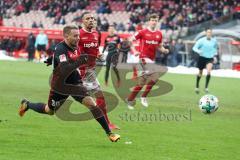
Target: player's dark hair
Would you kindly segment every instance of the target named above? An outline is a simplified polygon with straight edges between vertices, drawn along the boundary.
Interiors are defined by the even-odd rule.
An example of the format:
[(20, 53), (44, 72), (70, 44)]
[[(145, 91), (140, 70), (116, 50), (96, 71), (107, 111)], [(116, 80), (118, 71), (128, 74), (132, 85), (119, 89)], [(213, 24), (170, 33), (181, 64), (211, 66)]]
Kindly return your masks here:
[(83, 13), (82, 12), (81, 19), (82, 21), (83, 19), (86, 14), (90, 14), (91, 13), (87, 11)]
[(66, 25), (63, 29), (63, 35), (65, 35), (70, 33), (72, 29), (77, 29), (78, 30), (79, 29), (78, 26), (74, 25)]
[(208, 27), (204, 29), (206, 30), (204, 31), (211, 30), (213, 29), (209, 27)]
[(109, 27), (111, 27), (115, 28), (115, 25), (114, 24), (110, 24)]
[(148, 20), (155, 19), (157, 18), (158, 20), (159, 18), (158, 14), (154, 13), (152, 15), (151, 13), (148, 17)]

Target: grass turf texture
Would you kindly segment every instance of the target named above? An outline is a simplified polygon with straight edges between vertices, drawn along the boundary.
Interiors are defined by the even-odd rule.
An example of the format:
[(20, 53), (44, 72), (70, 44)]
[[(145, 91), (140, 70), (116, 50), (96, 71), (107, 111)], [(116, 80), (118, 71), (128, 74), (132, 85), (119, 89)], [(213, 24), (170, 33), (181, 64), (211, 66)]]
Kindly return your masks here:
[[(157, 160), (161, 159), (166, 160), (214, 160), (239, 159), (240, 137), (240, 116), (239, 101), (240, 95), (239, 91), (240, 86), (239, 79), (223, 78), (212, 77), (210, 84), (210, 91), (219, 98), (220, 109), (212, 115), (205, 115), (199, 111), (198, 105), (198, 101), (203, 94), (197, 95), (193, 92), (195, 81), (195, 76), (189, 75), (166, 74), (161, 79), (172, 84), (174, 88), (171, 92), (165, 95), (148, 99), (151, 106), (147, 109), (143, 109), (138, 99), (135, 111), (127, 111), (126, 104), (120, 101), (119, 106), (109, 114), (111, 120), (122, 128), (118, 133), (122, 136), (121, 140), (117, 143), (110, 142), (101, 128), (94, 120), (82, 122), (68, 122), (59, 120), (57, 117), (37, 114), (30, 110), (22, 119), (17, 114), (18, 106), (21, 98), (25, 97), (32, 101), (36, 102), (41, 101), (46, 103), (49, 90), (48, 79), (52, 67), (47, 67), (43, 64), (39, 64), (24, 62), (16, 62), (0, 61), (0, 105), (0, 160), (28, 160), (32, 159), (37, 160), (43, 159), (60, 160), (68, 160), (79, 159), (88, 160), (103, 159), (107, 160), (118, 159), (126, 160), (146, 159)], [(143, 115), (160, 112), (168, 115), (173, 114), (185, 115), (187, 118), (183, 118), (179, 121), (173, 120), (156, 120), (151, 122), (146, 120)], [(126, 119), (125, 115), (131, 116), (139, 113), (143, 116), (138, 119)], [(71, 110), (77, 112), (82, 110), (79, 104), (74, 102), (73, 106)], [(102, 88), (115, 94), (114, 90), (111, 86)], [(103, 84), (103, 71), (99, 76), (100, 83)], [(201, 81), (202, 88), (205, 82), (205, 76)], [(130, 140), (133, 144), (124, 144)], [(189, 116), (191, 109), (191, 121)]]

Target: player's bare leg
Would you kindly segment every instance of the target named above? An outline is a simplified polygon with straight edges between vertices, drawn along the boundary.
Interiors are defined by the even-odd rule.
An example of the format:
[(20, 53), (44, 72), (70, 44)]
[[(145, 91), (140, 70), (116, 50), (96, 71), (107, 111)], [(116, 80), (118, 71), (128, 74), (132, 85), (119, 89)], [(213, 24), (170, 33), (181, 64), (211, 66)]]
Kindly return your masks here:
[(206, 65), (207, 73), (205, 85), (205, 93), (208, 93), (209, 92), (208, 87), (208, 85), (210, 81), (211, 76), (211, 72), (213, 65), (212, 63), (209, 63)]
[(86, 106), (92, 113), (94, 117), (99, 123), (105, 131), (109, 138), (112, 142), (116, 142), (120, 139), (120, 135), (112, 133), (105, 118), (104, 114), (101, 109), (97, 106), (92, 97), (88, 96), (86, 97), (82, 100), (82, 104)]

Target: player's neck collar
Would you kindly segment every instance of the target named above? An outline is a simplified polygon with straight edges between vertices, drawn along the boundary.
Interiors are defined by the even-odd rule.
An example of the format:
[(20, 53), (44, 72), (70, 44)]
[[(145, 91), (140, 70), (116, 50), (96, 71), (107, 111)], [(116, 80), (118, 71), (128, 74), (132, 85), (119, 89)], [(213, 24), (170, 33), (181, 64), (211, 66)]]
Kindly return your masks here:
[(146, 28), (151, 32), (156, 32), (158, 30), (156, 28), (153, 30), (149, 27)]
[(82, 28), (85, 32), (92, 33), (92, 31), (88, 31), (84, 28)]

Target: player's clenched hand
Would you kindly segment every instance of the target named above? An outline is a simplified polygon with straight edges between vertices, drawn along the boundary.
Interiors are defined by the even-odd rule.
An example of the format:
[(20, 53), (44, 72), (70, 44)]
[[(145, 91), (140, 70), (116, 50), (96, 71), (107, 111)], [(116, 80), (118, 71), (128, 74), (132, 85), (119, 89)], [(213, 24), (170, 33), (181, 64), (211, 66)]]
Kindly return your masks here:
[(169, 53), (169, 49), (167, 49), (162, 46), (161, 45), (160, 51), (165, 54), (168, 54)]
[(104, 61), (104, 54), (98, 54), (98, 55), (97, 59), (101, 61)]
[(47, 66), (52, 65), (52, 63), (53, 57), (51, 56), (49, 57), (43, 62), (46, 63)]
[(162, 52), (166, 54), (170, 53), (169, 52), (169, 49), (167, 49), (163, 48)]
[(88, 54), (84, 54), (84, 53), (80, 55), (78, 59), (78, 60), (80, 63), (81, 64), (86, 64), (88, 60)]

